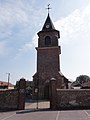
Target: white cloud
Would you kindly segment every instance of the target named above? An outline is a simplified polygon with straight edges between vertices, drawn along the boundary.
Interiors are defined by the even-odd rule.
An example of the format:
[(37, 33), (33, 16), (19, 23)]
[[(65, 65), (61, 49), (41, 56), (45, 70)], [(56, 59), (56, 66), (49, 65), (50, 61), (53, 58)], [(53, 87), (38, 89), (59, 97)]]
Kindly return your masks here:
[[(29, 22), (28, 16), (24, 10), (18, 6), (15, 5), (10, 3), (7, 3), (1, 6), (0, 7), (0, 34), (2, 35), (4, 33), (3, 37), (6, 37), (7, 36), (7, 32), (12, 30), (13, 26), (18, 24), (22, 24), (23, 26), (28, 24)], [(9, 33), (8, 36), (10, 35)], [(6, 32), (6, 36), (5, 34)]]
[(72, 13), (66, 17), (59, 20), (55, 22), (55, 25), (58, 30), (60, 30), (61, 36), (60, 42), (62, 49), (62, 55), (61, 59), (62, 69), (67, 77), (69, 78), (70, 77), (75, 80), (75, 76), (76, 77), (81, 74), (85, 74), (89, 75), (90, 73), (90, 68), (89, 70), (90, 62), (90, 53), (89, 55), (90, 47), (90, 6), (89, 4), (86, 8), (81, 11), (78, 9), (76, 10)]
[(19, 26), (22, 28), (17, 31), (20, 32), (19, 30), (25, 29), (27, 26), (27, 29), (31, 26), (33, 25), (33, 27), (38, 24), (37, 23), (38, 19), (40, 21), (38, 16), (39, 16), (40, 13), (41, 15), (41, 9), (36, 10), (38, 9), (37, 8), (35, 9), (34, 7), (35, 1), (30, 1), (32, 0), (28, 1), (16, 0), (15, 1), (9, 0), (10, 1), (5, 1), (0, 3), (0, 37), (3, 33), (3, 36), (1, 37), (6, 38), (7, 36), (7, 35), (8, 30), (10, 34), (8, 34), (8, 37), (12, 35), (13, 32), (11, 32), (15, 30), (13, 30), (14, 28), (14, 26)]
[(38, 9), (37, 8), (35, 9), (33, 4), (35, 3), (32, 1), (26, 1), (28, 0), (24, 1), (20, 0), (16, 0), (12, 2), (9, 2), (12, 0), (5, 2), (4, 4), (0, 4), (0, 24), (1, 26), (12, 25), (17, 23), (21, 24), (20, 23), (24, 25), (30, 24), (34, 23), (35, 20), (35, 23), (37, 19), (39, 19), (38, 15), (41, 14), (41, 9), (36, 10)]
[(33, 48), (37, 47), (38, 45), (38, 37), (36, 33), (33, 37), (31, 42), (26, 43), (20, 48), (19, 49), (17, 54), (15, 58), (16, 59), (25, 54)]
[(90, 15), (90, 5), (88, 5), (85, 9), (83, 13), (83, 15), (87, 16), (86, 15), (89, 17), (90, 17), (90, 16), (87, 15)]
[(32, 43), (25, 43), (22, 47), (18, 49), (18, 53), (16, 55), (14, 59), (18, 59), (19, 58), (28, 52), (32, 49)]
[(8, 1), (3, 4), (1, 2), (0, 7), (0, 25), (3, 25), (1, 26), (5, 25), (4, 26), (9, 25), (15, 24), (16, 23), (20, 23), (27, 24), (29, 21), (28, 17), (29, 17), (27, 10), (30, 12), (32, 11), (32, 10), (31, 6), (28, 7), (24, 5), (26, 3), (21, 0), (17, 1), (19, 0), (16, 0), (12, 2)]
[(32, 44), (31, 43), (27, 43), (23, 46), (22, 47), (22, 48), (18, 50), (21, 52), (25, 52), (29, 51), (32, 47)]
[[(18, 56), (20, 52), (20, 54), (22, 54), (29, 50), (29, 47), (30, 49), (33, 43), (29, 43), (25, 44), (24, 45), (25, 41), (27, 42), (29, 38), (27, 37), (31, 36), (28, 34), (32, 34), (32, 26), (34, 29), (35, 24), (37, 24), (37, 17), (39, 20), (38, 14), (41, 14), (40, 10), (34, 9), (35, 0), (34, 1), (30, 0), (30, 1), (25, 0), (27, 1), (17, 0), (14, 1), (10, 0), (6, 0), (2, 2), (0, 2), (0, 41), (2, 42), (7, 41), (8, 46), (9, 48), (9, 44), (10, 44), (14, 52), (15, 53), (14, 49), (15, 50), (12, 46), (14, 45), (11, 43), (16, 42), (17, 46), (17, 49), (19, 49), (19, 51)], [(26, 35), (26, 39), (25, 37)]]
[(0, 42), (0, 56), (4, 56), (8, 54), (8, 49), (5, 42)]
[[(84, 34), (86, 38), (87, 34), (89, 35), (88, 38), (90, 38), (89, 32), (90, 30), (90, 12), (89, 8), (90, 10), (90, 5), (89, 5), (82, 11), (81, 11), (78, 9), (77, 9), (71, 14), (66, 17), (59, 20), (55, 22), (55, 25), (57, 29), (61, 31), (61, 37), (62, 43), (63, 43), (67, 42), (65, 43), (69, 42), (67, 41), (74, 42), (74, 40), (73, 39), (77, 37), (80, 37), (80, 35), (82, 39), (82, 34), (84, 37)], [(78, 39), (75, 40), (76, 42)]]

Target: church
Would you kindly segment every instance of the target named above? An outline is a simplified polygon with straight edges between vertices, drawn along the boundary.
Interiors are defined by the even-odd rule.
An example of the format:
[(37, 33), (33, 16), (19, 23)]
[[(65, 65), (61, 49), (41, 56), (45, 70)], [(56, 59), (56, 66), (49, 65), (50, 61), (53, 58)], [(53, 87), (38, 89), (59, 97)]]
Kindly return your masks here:
[(61, 73), (60, 64), (60, 58), (61, 50), (61, 46), (59, 46), (60, 31), (56, 30), (50, 16), (49, 11), (48, 14), (44, 24), (42, 28), (42, 30), (37, 33), (38, 37), (38, 47), (36, 47), (37, 55), (37, 70), (33, 77), (33, 96), (37, 95), (36, 94), (37, 91), (38, 93), (38, 98), (41, 99), (49, 99), (49, 95), (50, 91), (49, 88), (49, 84), (51, 79), (55, 79), (56, 81), (56, 88), (59, 89), (68, 89), (68, 79)]

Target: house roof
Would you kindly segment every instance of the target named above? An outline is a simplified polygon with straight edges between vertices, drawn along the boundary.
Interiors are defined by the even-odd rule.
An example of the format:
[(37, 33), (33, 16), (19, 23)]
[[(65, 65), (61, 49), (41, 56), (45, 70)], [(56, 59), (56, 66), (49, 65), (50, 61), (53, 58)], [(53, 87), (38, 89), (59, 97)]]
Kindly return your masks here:
[[(8, 86), (8, 82), (0, 81), (0, 86)], [(9, 87), (13, 87), (14, 85), (10, 83), (9, 82)]]
[(85, 82), (80, 85), (83, 87), (90, 87), (90, 82)]

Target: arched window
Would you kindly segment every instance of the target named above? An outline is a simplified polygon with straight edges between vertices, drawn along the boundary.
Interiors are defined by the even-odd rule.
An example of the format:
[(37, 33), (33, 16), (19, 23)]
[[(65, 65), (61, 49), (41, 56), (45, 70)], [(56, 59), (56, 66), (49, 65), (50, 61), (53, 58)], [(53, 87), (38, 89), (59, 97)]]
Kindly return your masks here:
[(48, 36), (46, 36), (45, 39), (45, 44), (46, 46), (50, 46), (51, 44), (51, 38)]

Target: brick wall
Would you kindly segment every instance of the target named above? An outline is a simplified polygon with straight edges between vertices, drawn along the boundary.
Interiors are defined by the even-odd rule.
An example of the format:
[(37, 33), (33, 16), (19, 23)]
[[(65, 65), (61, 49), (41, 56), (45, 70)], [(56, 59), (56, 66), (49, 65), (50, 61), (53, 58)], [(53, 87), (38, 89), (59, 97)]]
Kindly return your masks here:
[(57, 97), (56, 102), (56, 108), (59, 109), (72, 109), (76, 108), (80, 109), (83, 108), (81, 109), (86, 108), (90, 108), (90, 90), (88, 89), (73, 90), (72, 89), (68, 90), (70, 89), (66, 90), (62, 89), (61, 91), (61, 89), (57, 89), (56, 92)]
[(14, 110), (18, 108), (18, 91), (16, 90), (0, 90), (0, 110)]

